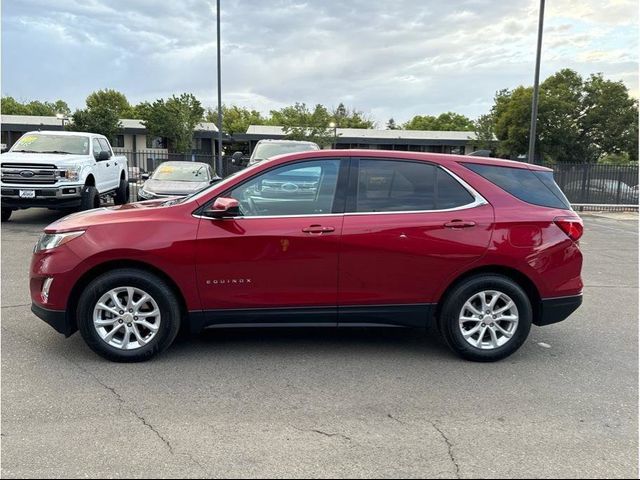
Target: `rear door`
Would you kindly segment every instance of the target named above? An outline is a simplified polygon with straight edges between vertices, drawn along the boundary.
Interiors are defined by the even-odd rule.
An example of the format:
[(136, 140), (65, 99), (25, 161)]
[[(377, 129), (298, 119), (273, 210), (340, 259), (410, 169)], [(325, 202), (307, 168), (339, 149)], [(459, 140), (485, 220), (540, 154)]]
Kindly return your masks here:
[(489, 244), (494, 220), (493, 208), (472, 189), (441, 167), (421, 161), (364, 158), (353, 161), (349, 179), (349, 192), (342, 233), (339, 275), (339, 321), (341, 325), (353, 323), (377, 323), (424, 326), (430, 306), (437, 301), (436, 294), (445, 283), (483, 255)]

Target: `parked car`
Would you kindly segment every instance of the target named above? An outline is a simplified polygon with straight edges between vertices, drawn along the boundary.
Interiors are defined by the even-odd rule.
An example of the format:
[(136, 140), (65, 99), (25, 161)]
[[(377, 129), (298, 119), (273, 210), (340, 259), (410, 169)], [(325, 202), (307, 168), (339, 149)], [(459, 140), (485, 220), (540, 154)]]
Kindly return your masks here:
[[(320, 147), (314, 142), (286, 140), (279, 140), (266, 139), (258, 141), (248, 161), (248, 166), (252, 166), (263, 161), (278, 155), (301, 152), (320, 150)], [(233, 156), (233, 162), (237, 165), (241, 165), (244, 159), (242, 152), (236, 152)]]
[(201, 162), (179, 161), (169, 161), (161, 164), (151, 175), (143, 174), (141, 179), (146, 180), (138, 194), (138, 200), (145, 200), (159, 198), (188, 195), (222, 179), (215, 175), (210, 165)]
[(639, 199), (638, 190), (618, 180), (600, 179), (591, 179), (586, 184), (586, 188), (582, 180), (572, 182), (566, 185), (564, 189), (567, 196), (575, 203), (603, 203), (612, 204), (616, 203), (623, 204), (637, 204)]
[[(525, 342), (532, 324), (541, 326), (565, 320), (582, 302), (582, 256), (579, 245), (583, 224), (553, 180), (553, 172), (547, 168), (491, 158), (369, 150), (323, 150), (286, 155), (242, 171), (198, 193), (179, 199), (157, 200), (75, 214), (48, 225), (37, 244), (31, 265), (30, 282), (33, 312), (67, 337), (79, 329), (86, 343), (98, 354), (115, 361), (141, 361), (152, 357), (170, 346), (181, 327), (196, 332), (211, 326), (361, 326), (438, 327), (447, 344), (462, 357), (476, 361), (495, 361), (511, 355)], [(298, 176), (317, 175), (308, 189), (265, 196), (258, 186), (283, 177)]]
[(104, 136), (90, 133), (46, 131), (37, 131), (24, 134), (7, 153), (0, 155), (1, 177), (1, 203), (2, 221), (8, 221), (14, 210), (35, 207), (43, 207), (53, 209), (76, 209), (85, 210), (100, 207), (101, 198), (112, 197), (117, 205), (127, 203), (129, 196), (127, 161), (125, 156), (114, 155), (110, 143)]

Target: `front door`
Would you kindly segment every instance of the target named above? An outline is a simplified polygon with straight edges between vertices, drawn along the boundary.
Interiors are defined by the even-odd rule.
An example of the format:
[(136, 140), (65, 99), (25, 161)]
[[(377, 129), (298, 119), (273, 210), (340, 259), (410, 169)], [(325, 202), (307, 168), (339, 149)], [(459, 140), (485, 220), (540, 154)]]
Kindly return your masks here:
[(224, 323), (240, 324), (253, 323), (336, 323), (338, 254), (343, 215), (334, 208), (341, 162), (337, 159), (317, 159), (281, 166), (261, 173), (222, 195), (237, 199), (240, 203), (241, 216), (227, 219), (202, 218), (199, 225), (196, 262), (198, 286), (208, 325)]
[(410, 326), (425, 326), (431, 305), (437, 301), (436, 294), (451, 277), (482, 256), (489, 244), (493, 223), (493, 208), (477, 197), (441, 167), (422, 162), (400, 160), (363, 159), (353, 162), (352, 183), (343, 226), (340, 260), (339, 289), (339, 325), (358, 323), (379, 323)]

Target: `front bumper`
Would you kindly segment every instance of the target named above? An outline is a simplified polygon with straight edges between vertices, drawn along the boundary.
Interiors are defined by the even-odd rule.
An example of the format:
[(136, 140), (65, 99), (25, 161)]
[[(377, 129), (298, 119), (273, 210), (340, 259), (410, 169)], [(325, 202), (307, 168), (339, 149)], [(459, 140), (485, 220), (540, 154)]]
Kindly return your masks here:
[[(7, 186), (3, 185), (1, 189), (1, 198), (2, 208), (21, 209), (33, 207), (56, 208), (72, 208), (80, 206), (82, 187), (81, 185), (64, 185), (52, 187), (40, 187), (28, 185), (13, 186)], [(35, 198), (21, 198), (19, 194), (20, 190), (35, 190)]]
[(58, 332), (68, 337), (74, 334), (77, 330), (77, 326), (72, 324), (65, 311), (53, 310), (47, 309), (35, 303), (32, 303), (31, 309), (33, 313), (48, 324)]
[(579, 308), (583, 300), (582, 293), (581, 295), (547, 299), (542, 299), (540, 306), (540, 312), (537, 319), (533, 323), (538, 326), (545, 326), (560, 322), (568, 318), (573, 312)]

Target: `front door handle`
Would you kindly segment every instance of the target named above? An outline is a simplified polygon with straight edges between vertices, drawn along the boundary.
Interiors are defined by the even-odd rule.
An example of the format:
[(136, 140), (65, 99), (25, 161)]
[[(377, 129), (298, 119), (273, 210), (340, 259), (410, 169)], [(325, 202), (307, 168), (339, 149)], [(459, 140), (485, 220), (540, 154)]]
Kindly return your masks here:
[(304, 228), (301, 230), (305, 233), (317, 234), (328, 233), (335, 231), (335, 227), (327, 226), (316, 225), (312, 225)]
[(454, 220), (452, 221), (444, 224), (444, 227), (449, 228), (455, 229), (468, 228), (474, 227), (476, 224), (475, 222), (471, 221)]
[(106, 167), (109, 167), (111, 165), (108, 163), (106, 163)]

